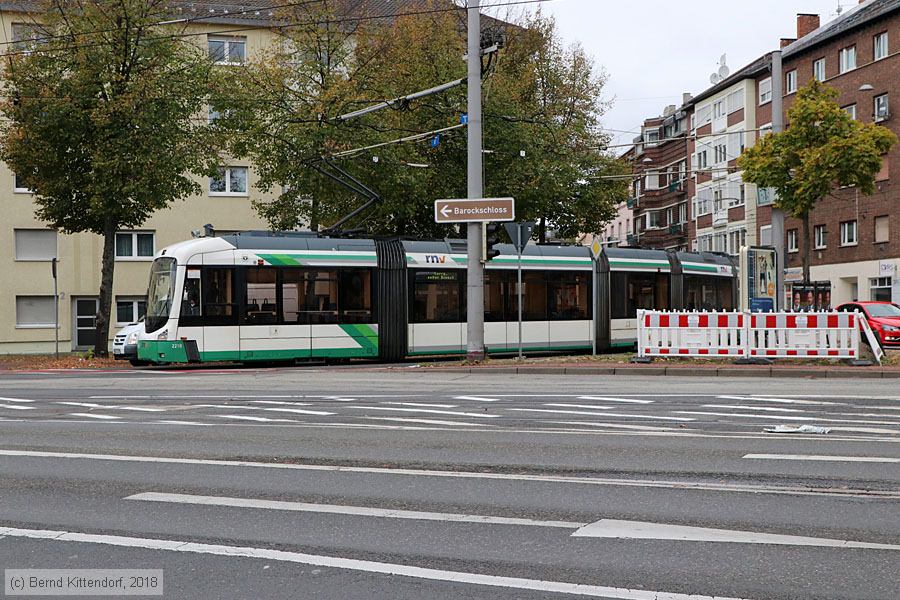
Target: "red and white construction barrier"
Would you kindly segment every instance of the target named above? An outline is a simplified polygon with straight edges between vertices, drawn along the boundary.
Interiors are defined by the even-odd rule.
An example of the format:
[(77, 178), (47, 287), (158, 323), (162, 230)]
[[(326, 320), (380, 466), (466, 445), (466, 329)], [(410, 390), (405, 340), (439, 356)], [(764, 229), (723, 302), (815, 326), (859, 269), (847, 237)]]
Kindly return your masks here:
[(838, 358), (857, 359), (859, 354), (859, 315), (855, 313), (811, 313), (675, 312), (639, 310), (638, 315), (638, 357), (666, 357), (771, 358)]

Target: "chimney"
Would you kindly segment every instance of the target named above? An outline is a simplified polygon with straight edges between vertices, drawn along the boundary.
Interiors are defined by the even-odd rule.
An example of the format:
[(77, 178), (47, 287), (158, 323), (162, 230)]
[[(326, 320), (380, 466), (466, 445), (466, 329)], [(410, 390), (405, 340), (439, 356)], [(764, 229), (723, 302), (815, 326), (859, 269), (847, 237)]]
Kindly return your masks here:
[(691, 93), (683, 93), (682, 96), (682, 105), (685, 105), (689, 103), (692, 99), (693, 98)]
[(792, 38), (781, 38), (780, 41), (780, 48), (784, 48), (789, 45), (796, 41), (796, 39)]
[(801, 39), (807, 35), (820, 27), (820, 17), (816, 14), (801, 14), (797, 14), (797, 39)]

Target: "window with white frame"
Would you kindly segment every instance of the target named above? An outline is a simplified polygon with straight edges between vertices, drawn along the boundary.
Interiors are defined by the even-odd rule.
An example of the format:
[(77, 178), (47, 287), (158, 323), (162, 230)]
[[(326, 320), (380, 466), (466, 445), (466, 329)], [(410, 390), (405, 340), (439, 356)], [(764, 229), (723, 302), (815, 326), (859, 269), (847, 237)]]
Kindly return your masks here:
[(680, 203), (677, 208), (677, 223), (681, 224), (687, 222), (687, 203)]
[(116, 322), (118, 326), (122, 326), (139, 321), (146, 314), (146, 300), (142, 298), (124, 298), (116, 297)]
[(724, 208), (723, 203), (724, 194), (722, 188), (716, 188), (713, 192), (713, 210), (717, 212), (722, 210)]
[(884, 215), (874, 217), (874, 243), (885, 243), (889, 242), (889, 215)]
[(728, 244), (727, 232), (721, 232), (723, 233), (713, 234), (713, 251), (723, 253), (727, 252), (727, 242)]
[(757, 187), (757, 206), (764, 206), (773, 204), (775, 195), (773, 188)]
[(708, 169), (708, 150), (703, 150), (697, 154), (697, 169)]
[(728, 156), (727, 148), (726, 144), (716, 144), (714, 147), (714, 152), (715, 164), (727, 162)]
[(877, 61), (887, 57), (889, 52), (888, 47), (888, 34), (886, 31), (874, 36), (873, 44), (874, 48), (873, 56), (873, 60)]
[(709, 188), (704, 188), (697, 191), (697, 195), (695, 198), (695, 205), (694, 216), (696, 217), (708, 214), (712, 211), (712, 190)]
[(701, 127), (706, 124), (711, 122), (712, 116), (712, 106), (708, 104), (698, 108), (696, 114), (696, 118), (695, 123), (697, 127)]
[(773, 125), (770, 123), (768, 124), (761, 125), (759, 129), (758, 136), (760, 139), (764, 137), (769, 134), (773, 133)]
[(56, 312), (54, 296), (16, 296), (16, 328), (53, 328), (54, 326)]
[(843, 107), (843, 110), (848, 113), (851, 117), (852, 119), (856, 120), (857, 118), (857, 104), (853, 104), (848, 106)]
[(840, 222), (840, 228), (841, 246), (850, 246), (857, 245), (858, 241), (857, 220)]
[(826, 65), (825, 58), (821, 58), (813, 62), (813, 78), (821, 82), (825, 81), (826, 77), (826, 73), (825, 69)]
[(648, 147), (654, 146), (659, 142), (660, 138), (660, 132), (659, 128), (654, 128), (645, 130), (644, 135), (644, 140), (647, 144)]
[(785, 78), (785, 93), (789, 94), (793, 93), (797, 91), (797, 73), (796, 69), (786, 73)]
[(246, 37), (240, 36), (209, 36), (208, 41), (208, 50), (210, 59), (217, 64), (243, 64), (246, 59)]
[(14, 229), (15, 245), (15, 261), (50, 261), (57, 256), (57, 234), (56, 230), (40, 229)]
[(28, 186), (23, 177), (18, 174), (14, 174), (14, 193), (21, 193), (32, 194), (33, 192)]
[(729, 94), (727, 98), (727, 109), (728, 115), (744, 108), (744, 89), (739, 89)]
[(121, 232), (116, 234), (115, 241), (115, 246), (116, 260), (151, 260), (155, 253), (155, 234), (151, 232)]
[(874, 98), (874, 121), (878, 122), (886, 120), (890, 116), (889, 107), (889, 94), (882, 94)]
[(707, 252), (712, 251), (713, 247), (713, 238), (712, 234), (699, 235), (696, 241), (697, 243), (697, 250), (703, 252)]
[(766, 78), (759, 83), (759, 104), (762, 105), (772, 101), (772, 82), (771, 78)]
[(827, 248), (827, 231), (825, 225), (816, 225), (814, 228), (814, 248), (818, 250)]
[(713, 103), (712, 107), (713, 113), (713, 119), (716, 119), (727, 116), (726, 109), (726, 99), (722, 99)]
[(769, 225), (759, 227), (759, 244), (762, 246), (772, 246), (772, 227), (773, 226)]
[(732, 255), (736, 255), (740, 252), (740, 248), (746, 245), (746, 228), (734, 229), (728, 233), (728, 248), (727, 252)]
[(798, 229), (791, 229), (786, 232), (787, 236), (787, 248), (789, 253), (795, 253), (799, 251), (798, 238)]
[(870, 288), (870, 301), (887, 302), (891, 302), (892, 298), (892, 284), (891, 277), (869, 278)]
[(856, 46), (854, 45), (841, 49), (839, 55), (839, 65), (841, 74), (845, 73), (856, 68)]
[(245, 196), (248, 192), (248, 167), (229, 166), (219, 168), (217, 175), (210, 178), (209, 187), (210, 196), (223, 196), (227, 195), (240, 196)]
[(660, 224), (659, 211), (649, 211), (647, 214), (646, 229), (652, 229), (659, 228)]

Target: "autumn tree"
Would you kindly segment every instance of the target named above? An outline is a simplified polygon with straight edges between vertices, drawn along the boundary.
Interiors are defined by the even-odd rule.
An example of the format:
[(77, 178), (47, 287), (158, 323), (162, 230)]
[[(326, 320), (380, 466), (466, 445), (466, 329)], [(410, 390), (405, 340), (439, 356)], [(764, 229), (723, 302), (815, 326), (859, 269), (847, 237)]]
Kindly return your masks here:
[[(319, 19), (291, 15), (298, 23), (316, 22), (316, 26), (284, 27), (288, 54), (251, 64), (243, 76), (243, 97), (264, 98), (262, 111), (244, 108), (245, 123), (235, 118), (238, 151), (247, 150), (270, 187), (289, 181), (290, 197), (259, 206), (273, 226), (312, 225), (333, 223), (363, 201), (326, 181), (308, 165), (323, 154), (380, 194), (383, 201), (364, 217), (369, 233), (429, 237), (455, 234), (452, 228), (434, 224), (433, 201), (439, 198), (466, 197), (466, 134), (460, 118), (466, 111), (465, 85), (344, 122), (333, 120), (337, 115), (377, 102), (393, 99), (466, 77), (465, 19), (455, 10), (437, 10), (447, 2), (434, 2), (430, 11), (386, 20), (367, 21), (364, 29), (325, 12)], [(537, 14), (513, 25), (485, 19), (503, 45), (499, 52), (484, 59), (484, 103), (485, 195), (516, 197), (519, 216), (540, 221), (569, 238), (582, 231), (598, 231), (614, 212), (614, 205), (625, 193), (620, 182), (602, 176), (625, 173), (620, 164), (602, 149), (609, 143), (598, 122), (606, 107), (601, 98), (604, 79), (580, 47), (563, 48), (552, 20)], [(293, 68), (310, 84), (304, 87), (288, 85)], [(441, 130), (403, 143), (390, 143), (402, 138)], [(289, 58), (296, 49), (302, 49), (292, 68)]]
[(874, 193), (876, 176), (882, 167), (882, 158), (898, 140), (887, 128), (857, 121), (836, 102), (838, 92), (814, 79), (809, 85), (798, 91), (797, 98), (787, 115), (789, 125), (784, 132), (765, 136), (740, 157), (738, 164), (743, 171), (743, 180), (768, 188), (773, 188), (777, 194), (776, 205), (793, 217), (801, 219), (803, 242), (802, 262), (804, 281), (810, 281), (810, 213), (819, 201), (839, 187), (855, 185), (865, 196)]
[(0, 142), (0, 156), (33, 190), (37, 217), (63, 233), (89, 232), (103, 236), (102, 265), (94, 352), (99, 356), (107, 353), (114, 274), (116, 231), (138, 227), (154, 212), (174, 201), (202, 191), (192, 174), (211, 174), (218, 157), (205, 134), (205, 120), (197, 118), (206, 104), (210, 66), (204, 52), (173, 29), (157, 25), (175, 14), (167, 0), (86, 0), (67, 2), (46, 0), (37, 7), (40, 21), (29, 28), (32, 36), (11, 51), (3, 68), (4, 100), (0, 108), (6, 120)]

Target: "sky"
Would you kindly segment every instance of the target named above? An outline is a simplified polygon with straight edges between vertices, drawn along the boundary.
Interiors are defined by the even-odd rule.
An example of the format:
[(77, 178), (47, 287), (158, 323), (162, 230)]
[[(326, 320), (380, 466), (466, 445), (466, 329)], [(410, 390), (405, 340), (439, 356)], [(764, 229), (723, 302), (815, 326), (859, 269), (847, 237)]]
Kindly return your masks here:
[[(609, 76), (604, 92), (615, 103), (603, 118), (603, 125), (614, 135), (612, 144), (624, 144), (632, 141), (641, 122), (646, 118), (660, 115), (667, 104), (681, 104), (682, 92), (689, 92), (695, 95), (710, 87), (710, 75), (717, 70), (720, 57), (725, 53), (731, 73), (779, 46), (779, 39), (796, 37), (796, 13), (820, 14), (823, 24), (835, 17), (839, 0), (633, 0), (548, 0), (540, 5), (545, 13), (555, 17), (561, 37), (568, 43), (580, 43)], [(841, 0), (844, 11), (857, 4), (859, 0)], [(626, 148), (615, 148), (617, 155)]]

